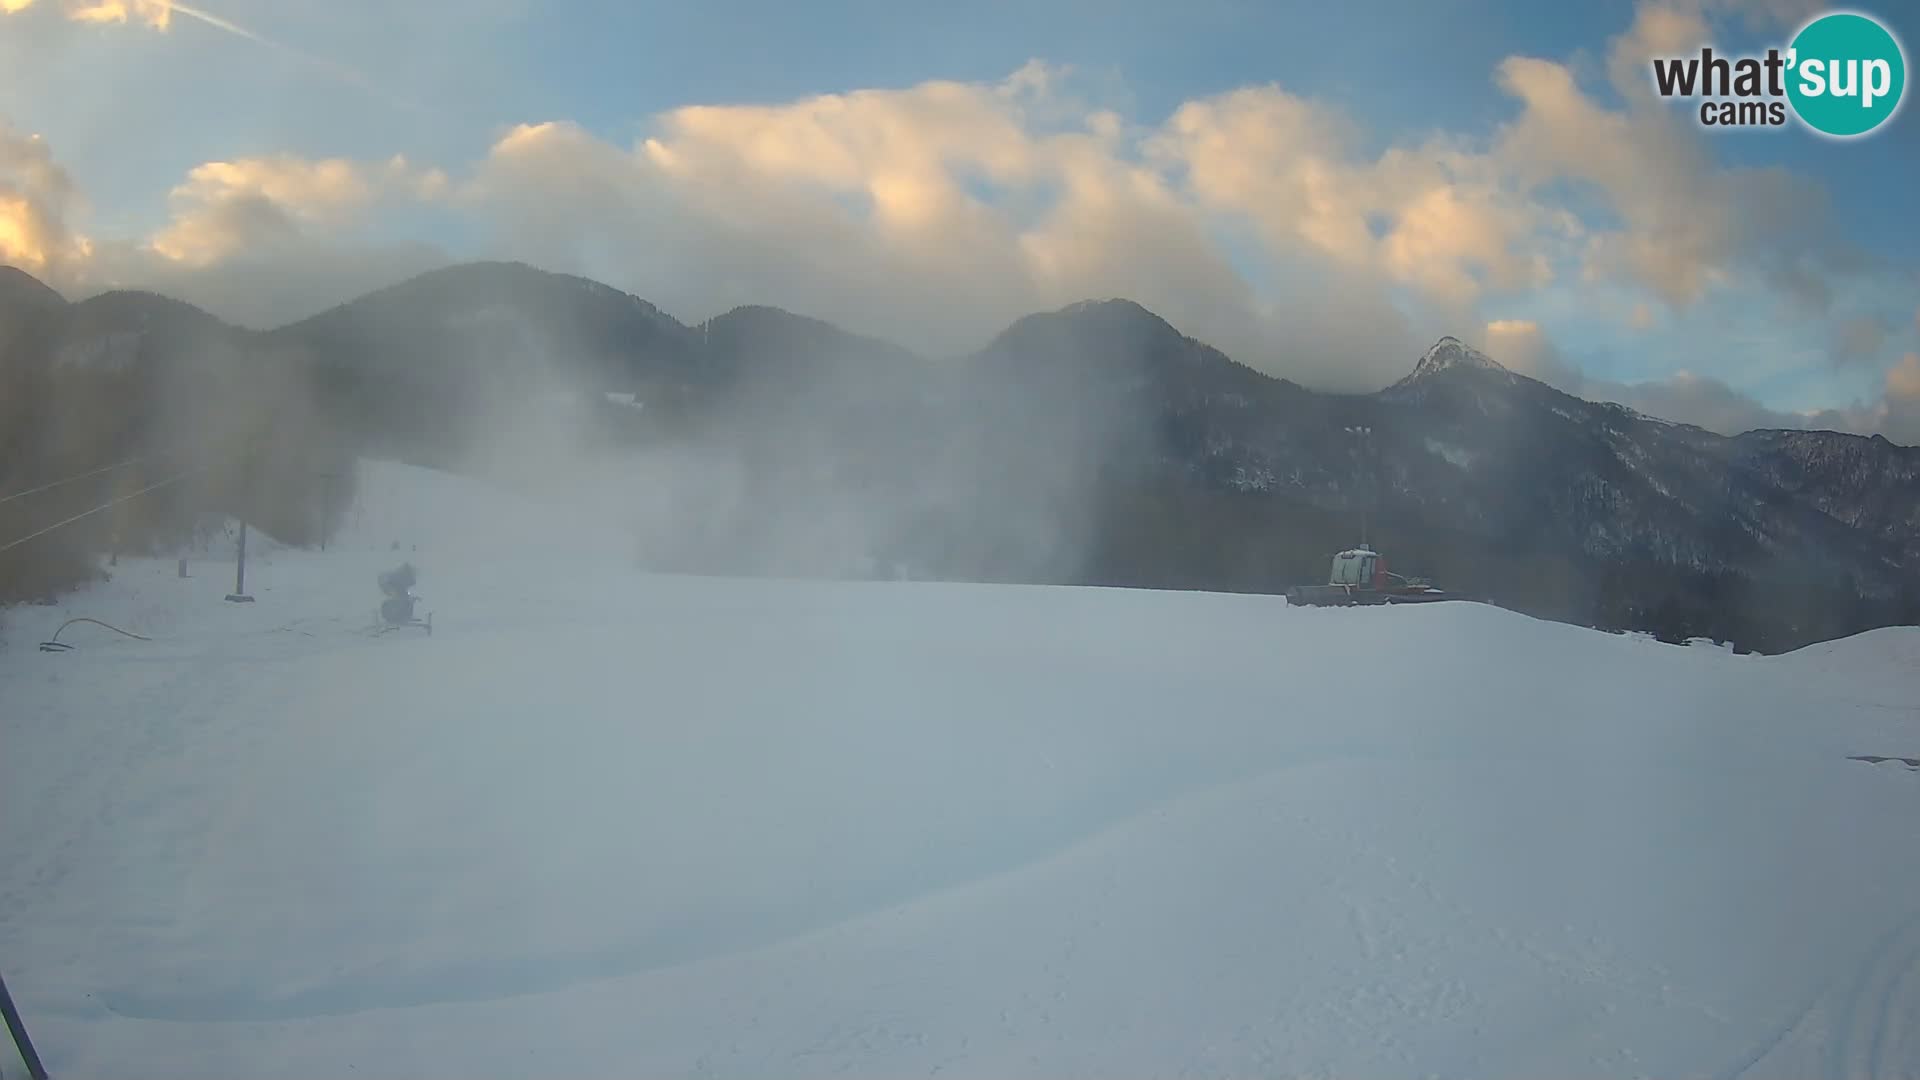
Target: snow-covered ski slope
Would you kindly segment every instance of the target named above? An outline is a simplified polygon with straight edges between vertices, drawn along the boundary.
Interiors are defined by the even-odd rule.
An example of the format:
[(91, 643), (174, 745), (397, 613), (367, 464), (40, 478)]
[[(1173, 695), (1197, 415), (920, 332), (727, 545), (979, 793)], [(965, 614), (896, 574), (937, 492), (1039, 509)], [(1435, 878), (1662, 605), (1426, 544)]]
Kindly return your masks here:
[[(1848, 754), (1920, 755), (1920, 629), (1887, 630), (1777, 658), (1662, 646), (1467, 605), (1290, 610), (1279, 597), (1052, 588), (715, 580), (635, 574), (620, 539), (460, 479), (383, 465), (370, 469), (351, 535), (324, 553), (256, 549), (248, 605), (228, 604), (230, 562), (198, 559), (182, 581), (170, 561), (122, 561), (114, 580), (51, 607), (8, 612), (0, 661), (0, 966), (55, 1077), (1169, 1077), (1920, 1077), (1920, 771), (1848, 760)], [(370, 636), (378, 572), (412, 558), (435, 630)], [(42, 654), (33, 645), (71, 615), (97, 616), (153, 641), (71, 626), (72, 653)]]

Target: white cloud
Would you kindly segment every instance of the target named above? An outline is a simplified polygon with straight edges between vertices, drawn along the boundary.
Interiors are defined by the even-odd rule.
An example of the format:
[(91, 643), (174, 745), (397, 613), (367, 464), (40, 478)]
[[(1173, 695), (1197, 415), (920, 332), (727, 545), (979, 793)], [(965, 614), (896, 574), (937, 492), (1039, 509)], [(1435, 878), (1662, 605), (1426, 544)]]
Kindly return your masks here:
[(1477, 343), (1494, 359), (1514, 371), (1588, 400), (1617, 402), (1641, 413), (1730, 435), (1757, 429), (1827, 429), (1882, 434), (1896, 442), (1920, 445), (1920, 355), (1910, 354), (1887, 373), (1880, 397), (1871, 403), (1802, 413), (1771, 409), (1719, 378), (1682, 370), (1661, 379), (1627, 383), (1590, 378), (1566, 360), (1539, 324), (1529, 320), (1507, 319), (1487, 322)]
[(1730, 435), (1761, 428), (1800, 428), (1810, 426), (1810, 417), (1771, 410), (1717, 378), (1679, 371), (1663, 379), (1633, 384), (1585, 382), (1583, 388), (1591, 399), (1617, 401), (1645, 414), (1697, 426)]
[(287, 155), (211, 163), (196, 167), (172, 193), (173, 221), (149, 240), (150, 249), (170, 261), (197, 266), (209, 266), (234, 256), (299, 242), (309, 229), (337, 229), (360, 218), (379, 201), (392, 198), (426, 200), (443, 195), (449, 181), (439, 170), (416, 170), (401, 156), (376, 166), (339, 159), (312, 161)]
[(1369, 160), (1355, 153), (1359, 133), (1338, 115), (1276, 87), (1244, 89), (1182, 106), (1149, 148), (1181, 172), (1200, 206), (1245, 218), (1272, 249), (1308, 248), (1329, 259), (1424, 293), (1436, 302), (1467, 306), (1486, 288), (1520, 288), (1544, 284), (1551, 279), (1554, 234), (1570, 231), (1571, 219), (1520, 199), (1489, 158), (1441, 140), (1390, 149)]
[(1712, 42), (1704, 3), (1654, 0), (1637, 5), (1633, 24), (1614, 40), (1607, 56), (1607, 73), (1615, 89), (1624, 97), (1637, 104), (1651, 104), (1654, 94), (1650, 63), (1655, 57), (1684, 55)]
[(1259, 291), (1219, 242), (1220, 218), (1196, 201), (1108, 110), (1075, 106), (1060, 88), (1061, 72), (1031, 66), (998, 84), (931, 83), (904, 90), (818, 97), (783, 106), (701, 107), (668, 113), (651, 136), (624, 150), (565, 123), (523, 126), (503, 136), (458, 200), (499, 232), (498, 247), (608, 279), (695, 319), (743, 302), (778, 304), (938, 352), (973, 349), (1021, 314), (1090, 297), (1128, 296), (1251, 363), (1322, 382), (1369, 389), (1400, 373), (1421, 342), (1387, 294), (1390, 279), (1310, 245), (1271, 243), (1253, 254), (1254, 270), (1290, 287)]
[(307, 161), (290, 155), (209, 163), (195, 168), (171, 194), (172, 219), (147, 239), (92, 238), (80, 232), (74, 220), (83, 207), (77, 187), (44, 138), (20, 135), (0, 125), (0, 262), (18, 266), (72, 297), (115, 288), (147, 288), (196, 304), (229, 320), (263, 328), (308, 315), (340, 300), (448, 262), (446, 254), (428, 245), (366, 240), (364, 225), (383, 205), (444, 199), (449, 180), (437, 170), (416, 168), (398, 156), (385, 162)]
[(451, 184), (442, 171), (415, 167), (402, 156), (376, 163), (338, 159), (310, 160), (280, 155), (203, 164), (170, 194), (171, 220), (142, 243), (104, 244), (89, 262), (85, 283), (89, 288), (142, 287), (173, 295), (247, 326), (269, 327), (310, 315), (333, 303), (447, 263), (447, 255), (433, 246), (373, 237), (370, 227), (384, 209), (444, 200)]
[[(1732, 168), (1717, 166), (1690, 113), (1652, 96), (1648, 63), (1652, 56), (1698, 47), (1711, 39), (1704, 11), (1722, 9), (1726, 4), (1641, 3), (1631, 28), (1611, 42), (1607, 70), (1626, 107), (1610, 108), (1584, 90), (1570, 64), (1529, 57), (1509, 57), (1496, 72), (1499, 86), (1521, 104), (1521, 114), (1501, 131), (1497, 153), (1529, 192), (1572, 181), (1601, 197), (1623, 227), (1593, 234), (1584, 262), (1589, 276), (1630, 282), (1648, 289), (1671, 306), (1685, 308), (1717, 290), (1744, 285), (1766, 287), (1818, 311), (1830, 301), (1832, 277), (1867, 268), (1865, 256), (1837, 240), (1829, 225), (1827, 196), (1821, 186), (1777, 168)], [(1767, 23), (1793, 9), (1788, 3), (1754, 15)]]
[[(1621, 330), (1685, 329), (1686, 307), (1725, 292), (1764, 308), (1783, 295), (1817, 308), (1863, 262), (1828, 237), (1819, 188), (1782, 171), (1722, 169), (1686, 116), (1647, 97), (1645, 58), (1693, 45), (1732, 14), (1723, 0), (1642, 3), (1631, 26), (1609, 44), (1603, 78), (1618, 100), (1588, 91), (1573, 63), (1514, 56), (1494, 74), (1519, 111), (1483, 139), (1442, 133), (1381, 144), (1342, 113), (1276, 86), (1246, 87), (1182, 104), (1161, 120), (1131, 118), (1077, 94), (1075, 73), (1036, 62), (995, 83), (941, 81), (756, 105), (688, 106), (654, 117), (640, 138), (619, 144), (564, 120), (507, 128), (479, 161), (447, 173), (409, 163), (255, 154), (195, 166), (167, 197), (168, 220), (148, 234), (91, 244), (77, 231), (78, 197), (43, 145), (0, 162), (0, 250), (71, 285), (154, 283), (250, 325), (316, 309), (445, 257), (433, 248), (375, 245), (369, 239), (396, 208), (431, 207), (477, 245), (462, 253), (513, 257), (602, 278), (694, 321), (740, 303), (773, 303), (936, 353), (973, 349), (1018, 315), (1091, 297), (1129, 296), (1244, 362), (1315, 386), (1368, 391), (1399, 377), (1432, 338), (1479, 328), (1496, 357), (1566, 388), (1597, 388), (1551, 346), (1548, 325), (1486, 319), (1512, 298), (1604, 278)], [(1868, 325), (1824, 315), (1839, 357), (1892, 352), (1891, 326), (1905, 318), (1904, 298), (1892, 316), (1850, 314), (1890, 330), (1877, 344)], [(1666, 401), (1707, 402), (1724, 385), (1703, 374), (1665, 387)], [(1792, 2), (1744, 13), (1768, 23), (1791, 16)], [(1609, 211), (1604, 221), (1581, 217), (1594, 198)]]

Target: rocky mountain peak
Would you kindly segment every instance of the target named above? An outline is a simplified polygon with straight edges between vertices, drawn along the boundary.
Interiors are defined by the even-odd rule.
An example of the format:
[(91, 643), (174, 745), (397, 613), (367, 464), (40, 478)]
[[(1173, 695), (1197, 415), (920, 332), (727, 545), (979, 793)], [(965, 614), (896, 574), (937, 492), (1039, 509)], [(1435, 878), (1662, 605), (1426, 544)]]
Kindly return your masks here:
[(1456, 368), (1467, 368), (1503, 372), (1508, 370), (1487, 355), (1452, 336), (1444, 336), (1437, 341), (1418, 361), (1409, 379), (1418, 379)]

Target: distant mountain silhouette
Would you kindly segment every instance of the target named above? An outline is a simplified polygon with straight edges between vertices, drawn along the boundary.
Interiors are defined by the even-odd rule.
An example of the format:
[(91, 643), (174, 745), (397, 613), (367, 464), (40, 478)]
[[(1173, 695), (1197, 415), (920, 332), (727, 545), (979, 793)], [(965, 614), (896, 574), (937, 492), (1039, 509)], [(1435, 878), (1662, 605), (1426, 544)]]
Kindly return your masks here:
[[(1367, 534), (1401, 569), (1533, 614), (1615, 629), (1653, 629), (1674, 640), (1698, 634), (1770, 651), (1891, 622), (1920, 622), (1920, 450), (1839, 432), (1757, 431), (1730, 438), (1574, 397), (1505, 368), (1451, 336), (1409, 361), (1407, 376), (1375, 394), (1323, 394), (1245, 367), (1127, 299), (1092, 300), (1017, 320), (974, 356), (939, 361), (775, 307), (745, 306), (691, 327), (606, 284), (511, 263), (474, 263), (431, 272), (266, 334), (236, 329), (190, 306), (146, 293), (113, 293), (71, 305), (21, 271), (0, 272), (0, 455), (5, 487), (228, 421), (255, 421), (276, 387), (310, 411), (296, 441), (304, 454), (378, 453), (457, 468), (501, 437), (502, 427), (556, 393), (586, 403), (573, 421), (590, 442), (692, 450), (727, 463), (726, 487), (677, 498), (641, 552), (648, 565), (700, 571), (1050, 582), (1270, 591), (1325, 575), (1329, 553)], [(274, 468), (287, 506), (325, 503), (284, 452)], [(86, 416), (96, 435), (65, 436), (44, 418)]]

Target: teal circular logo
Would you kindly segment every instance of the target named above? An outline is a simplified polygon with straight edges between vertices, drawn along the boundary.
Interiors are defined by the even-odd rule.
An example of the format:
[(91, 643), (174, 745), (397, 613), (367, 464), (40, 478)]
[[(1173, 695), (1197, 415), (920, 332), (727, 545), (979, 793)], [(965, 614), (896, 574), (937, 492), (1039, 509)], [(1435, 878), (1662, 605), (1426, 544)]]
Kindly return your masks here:
[(1906, 62), (1899, 42), (1880, 23), (1863, 15), (1843, 12), (1824, 15), (1805, 26), (1790, 44), (1788, 97), (1799, 119), (1817, 131), (1835, 137), (1853, 137), (1872, 131), (1893, 116), (1903, 96)]

